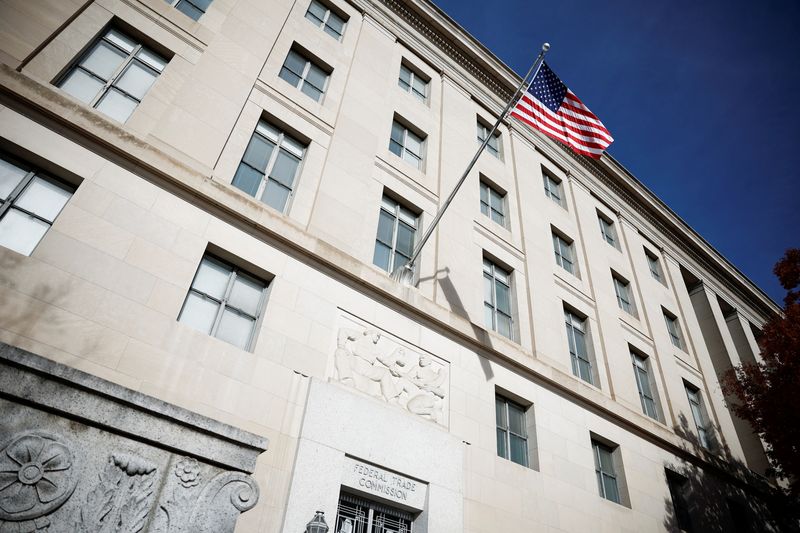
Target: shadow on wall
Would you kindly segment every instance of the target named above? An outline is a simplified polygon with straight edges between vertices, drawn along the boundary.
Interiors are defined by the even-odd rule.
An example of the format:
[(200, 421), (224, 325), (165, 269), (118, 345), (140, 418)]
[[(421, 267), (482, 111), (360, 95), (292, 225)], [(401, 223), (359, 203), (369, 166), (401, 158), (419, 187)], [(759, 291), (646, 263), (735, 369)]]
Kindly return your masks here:
[[(1, 341), (36, 352), (31, 345), (31, 341), (39, 343), (35, 339), (45, 335), (50, 338), (64, 339), (68, 338), (78, 343), (69, 342), (65, 350), (81, 354), (94, 353), (99, 347), (96, 339), (92, 337), (78, 338), (79, 332), (75, 331), (74, 324), (64, 322), (60, 313), (51, 313), (52, 306), (60, 307), (68, 296), (69, 287), (56, 285), (46, 278), (36, 282), (32, 287), (21, 289), (19, 280), (29, 277), (22, 271), (31, 266), (29, 258), (0, 247), (0, 290), (16, 290), (25, 295), (28, 305), (15, 305), (7, 298), (0, 298), (0, 330), (6, 330)], [(72, 360), (65, 360), (61, 357), (56, 359), (65, 364), (70, 364)], [(40, 352), (40, 355), (53, 359), (52, 355)]]
[[(470, 320), (468, 313), (449, 276), (450, 270), (448, 266), (437, 271), (433, 276), (438, 283), (446, 300), (452, 311), (467, 320)], [(482, 342), (485, 346), (492, 347), (491, 337), (486, 330), (477, 326), (470, 321), (474, 336)], [(491, 366), (486, 358), (476, 354), (483, 370), (486, 381), (490, 381), (493, 377), (493, 372)], [(441, 273), (445, 274), (442, 276), (438, 275)], [(425, 278), (426, 281), (431, 278)]]
[(706, 458), (712, 466), (702, 468), (685, 461), (665, 464), (665, 473), (671, 496), (665, 499), (665, 512), (664, 527), (668, 532), (715, 533), (780, 533), (800, 531), (800, 505), (786, 497), (764, 478), (749, 470), (743, 462), (733, 457), (728, 446), (716, 439), (712, 444), (713, 454), (703, 449), (695, 432), (689, 428), (689, 424), (685, 415), (680, 415), (679, 424), (675, 428), (676, 434), (684, 440), (686, 449)]

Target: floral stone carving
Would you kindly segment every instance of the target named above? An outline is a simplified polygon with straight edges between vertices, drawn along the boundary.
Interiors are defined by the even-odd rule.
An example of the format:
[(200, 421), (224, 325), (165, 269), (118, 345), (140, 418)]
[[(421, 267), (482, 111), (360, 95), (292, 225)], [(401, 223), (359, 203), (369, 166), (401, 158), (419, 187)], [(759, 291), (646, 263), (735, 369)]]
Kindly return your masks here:
[(80, 510), (75, 530), (84, 533), (106, 533), (115, 532), (136, 533), (142, 530), (149, 514), (153, 496), (156, 466), (141, 457), (125, 453), (113, 453), (109, 459), (105, 467), (99, 474), (99, 484), (87, 495), (86, 503)]
[(446, 367), (428, 354), (409, 353), (406, 349), (398, 345), (389, 346), (390, 342), (381, 342), (382, 334), (375, 329), (367, 328), (362, 330), (344, 327), (339, 329), (337, 337), (337, 346), (334, 356), (338, 380), (345, 384), (382, 399), (387, 402), (399, 405), (412, 413), (445, 424), (444, 406), (447, 392), (448, 378)]
[(78, 480), (75, 474), (73, 455), (68, 446), (62, 442), (61, 437), (48, 433), (33, 431), (15, 435), (5, 444), (0, 452), (0, 530), (4, 531), (9, 528), (9, 522), (14, 522), (20, 531), (33, 531), (46, 529), (50, 521), (44, 517), (59, 507), (72, 495)]

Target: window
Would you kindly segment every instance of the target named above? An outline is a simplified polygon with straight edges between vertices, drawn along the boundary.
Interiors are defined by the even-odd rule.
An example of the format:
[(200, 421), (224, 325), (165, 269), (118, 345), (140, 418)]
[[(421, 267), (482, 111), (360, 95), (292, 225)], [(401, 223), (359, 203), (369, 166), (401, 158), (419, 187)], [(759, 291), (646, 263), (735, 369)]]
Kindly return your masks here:
[(254, 345), (255, 329), (264, 306), (267, 283), (207, 253), (200, 264), (179, 316), (179, 321), (207, 334), (218, 338), (245, 350), (249, 350)]
[(413, 517), (409, 512), (342, 492), (339, 499), (336, 519), (333, 531), (337, 533), (412, 533)]
[(423, 77), (415, 71), (411, 69), (404, 64), (401, 64), (400, 73), (398, 80), (398, 85), (405, 91), (410, 93), (418, 99), (423, 102), (427, 101), (429, 82), (430, 81)]
[(526, 409), (519, 405), (500, 396), (496, 396), (496, 417), (497, 451), (498, 456), (512, 461), (523, 466), (528, 466), (527, 427), (525, 413)]
[(706, 420), (707, 420), (700, 392), (698, 388), (685, 382), (684, 383), (692, 415), (698, 434), (699, 444), (706, 450), (711, 450), (711, 437)]
[(627, 313), (633, 316), (636, 316), (635, 306), (634, 306), (629, 283), (616, 275), (612, 273), (612, 277), (617, 300), (619, 307)]
[(677, 317), (676, 317), (667, 311), (662, 309), (664, 316), (666, 325), (672, 344), (679, 349), (684, 350), (684, 344), (679, 323)]
[(647, 357), (631, 351), (634, 374), (643, 411), (648, 417), (658, 420), (658, 415), (656, 405), (653, 385), (651, 381), (649, 365), (649, 361)]
[[(486, 150), (496, 157), (501, 159), (501, 153), (500, 132), (494, 132), (489, 141), (486, 147)], [(488, 136), (491, 129), (492, 128), (487, 126), (480, 120), (477, 121), (477, 139), (479, 143), (483, 143)]]
[(485, 326), (510, 339), (512, 338), (512, 325), (510, 282), (511, 274), (488, 259), (484, 258), (483, 263), (484, 293)]
[(392, 126), (389, 148), (391, 152), (410, 163), (416, 168), (422, 170), (424, 154), (424, 138), (410, 130), (395, 120)]
[(231, 184), (279, 211), (284, 212), (288, 201), (294, 189), (294, 182), (306, 148), (301, 143), (270, 124), (262, 120), (258, 124)]
[(656, 280), (665, 285), (665, 281), (663, 273), (661, 269), (660, 262), (657, 256), (646, 249), (645, 248), (645, 253), (648, 263), (650, 272), (652, 277)]
[(120, 122), (125, 122), (130, 116), (166, 65), (166, 60), (130, 37), (114, 29), (109, 29), (69, 71), (59, 84), (60, 88), (85, 103)]
[(554, 178), (547, 173), (543, 172), (544, 189), (545, 195), (556, 203), (562, 206), (564, 205), (562, 187), (562, 182)]
[(617, 503), (621, 503), (617, 477), (613, 456), (615, 449), (593, 439), (591, 440), (592, 445), (599, 493), (603, 498)]
[(553, 232), (552, 237), (556, 263), (569, 273), (575, 275), (576, 271), (573, 242), (567, 240), (555, 232)]
[(0, 161), (0, 245), (25, 255), (30, 255), (46, 233), (73, 193), (74, 189), (50, 177), (18, 165), (2, 157)]
[(293, 86), (300, 89), (303, 93), (310, 97), (315, 101), (319, 102), (326, 88), (329, 76), (329, 73), (296, 50), (292, 49), (289, 52), (278, 76)]
[(321, 27), (329, 35), (337, 40), (341, 40), (345, 29), (346, 22), (343, 18), (321, 3), (316, 0), (312, 0), (306, 13), (305, 17), (317, 26)]
[(196, 21), (206, 12), (212, 0), (165, 0), (168, 4), (172, 5), (177, 9), (191, 18)]
[(373, 260), (374, 264), (387, 271), (391, 272), (408, 262), (413, 252), (418, 220), (418, 216), (387, 195), (382, 198)]
[(587, 328), (585, 319), (566, 309), (564, 310), (565, 317), (566, 329), (573, 374), (588, 383), (593, 384), (593, 377), (592, 364), (587, 347), (587, 342), (586, 338)]
[(687, 478), (668, 469), (665, 469), (666, 478), (673, 507), (674, 511), (675, 523), (680, 530), (687, 532), (692, 531), (689, 509), (689, 483)]
[(480, 182), (480, 207), (482, 213), (498, 224), (505, 227), (505, 194), (498, 191), (486, 182), (482, 180)]
[(598, 218), (600, 226), (602, 236), (607, 243), (618, 249), (619, 247), (617, 240), (617, 235), (614, 226), (613, 222), (609, 220), (602, 215), (598, 214)]

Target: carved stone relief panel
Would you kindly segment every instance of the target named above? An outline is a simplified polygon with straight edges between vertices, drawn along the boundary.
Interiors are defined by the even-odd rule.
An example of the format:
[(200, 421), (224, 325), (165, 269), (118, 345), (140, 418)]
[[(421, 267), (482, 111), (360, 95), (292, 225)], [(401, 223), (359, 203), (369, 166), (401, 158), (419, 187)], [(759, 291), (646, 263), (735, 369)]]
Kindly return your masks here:
[(334, 355), (334, 380), (402, 408), (414, 414), (446, 426), (448, 422), (449, 378), (449, 363), (441, 358), (403, 341), (378, 328), (361, 321), (349, 315), (344, 315), (340, 318)]
[[(266, 440), (25, 352), (0, 343), (0, 533), (46, 532), (51, 533), (174, 533), (233, 532), (239, 514), (252, 508), (258, 500), (259, 488), (249, 474), (258, 454), (266, 448)], [(200, 454), (192, 447), (201, 439), (207, 439)]]

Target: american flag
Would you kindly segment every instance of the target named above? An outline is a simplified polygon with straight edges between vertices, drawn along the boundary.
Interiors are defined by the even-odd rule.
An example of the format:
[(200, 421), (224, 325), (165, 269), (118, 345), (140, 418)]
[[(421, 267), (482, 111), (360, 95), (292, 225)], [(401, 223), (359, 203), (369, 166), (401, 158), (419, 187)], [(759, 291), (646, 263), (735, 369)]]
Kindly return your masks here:
[(544, 62), (526, 91), (517, 102), (511, 113), (512, 116), (551, 137), (569, 146), (576, 152), (595, 158), (600, 158), (601, 153), (614, 141), (609, 132), (601, 122), (555, 74)]

